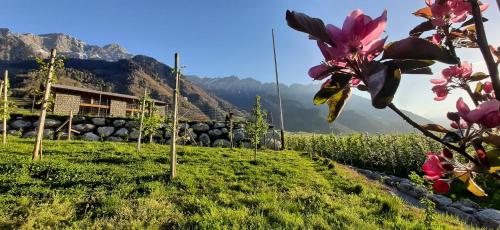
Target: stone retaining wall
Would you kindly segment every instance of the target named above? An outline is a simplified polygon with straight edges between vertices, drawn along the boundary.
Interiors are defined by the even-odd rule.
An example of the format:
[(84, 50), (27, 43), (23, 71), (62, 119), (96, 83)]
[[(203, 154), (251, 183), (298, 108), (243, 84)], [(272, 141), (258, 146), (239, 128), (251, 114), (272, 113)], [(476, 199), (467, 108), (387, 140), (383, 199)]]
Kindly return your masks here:
[[(80, 133), (72, 133), (73, 139), (79, 139), (93, 141), (102, 141), (127, 142), (137, 141), (139, 134), (139, 122), (133, 119), (117, 118), (74, 117), (73, 122), (73, 129)], [(181, 121), (179, 124), (179, 144), (215, 147), (230, 147), (229, 128), (224, 122), (212, 122)], [(12, 115), (7, 128), (9, 134), (19, 136), (25, 138), (33, 138), (36, 134), (35, 130), (38, 126), (38, 116)], [(55, 130), (69, 118), (64, 116), (49, 115), (46, 120), (44, 130), (44, 138), (49, 139), (67, 139), (67, 125), (59, 131)], [(244, 123), (235, 123), (233, 126), (233, 140), (234, 146), (250, 147), (250, 140), (245, 133), (244, 128)], [(279, 132), (273, 132), (271, 129), (266, 136), (261, 140), (261, 145), (270, 148), (278, 147), (281, 145)], [(171, 132), (166, 130), (167, 124), (163, 124), (153, 137), (153, 141), (157, 143), (170, 143)], [(143, 140), (148, 142), (149, 138), (143, 135)], [(4, 130), (3, 129), (0, 123), (0, 130)]]
[(468, 199), (457, 201), (453, 201), (449, 198), (445, 196), (436, 194), (430, 194), (424, 189), (415, 185), (409, 180), (405, 178), (402, 178), (373, 171), (351, 167), (360, 173), (373, 180), (378, 180), (389, 186), (394, 188), (403, 193), (409, 196), (417, 199), (426, 196), (436, 204), (436, 208), (441, 211), (456, 216), (465, 222), (471, 225), (481, 227), (492, 229), (500, 229), (500, 211), (495, 209), (482, 208), (476, 203)]

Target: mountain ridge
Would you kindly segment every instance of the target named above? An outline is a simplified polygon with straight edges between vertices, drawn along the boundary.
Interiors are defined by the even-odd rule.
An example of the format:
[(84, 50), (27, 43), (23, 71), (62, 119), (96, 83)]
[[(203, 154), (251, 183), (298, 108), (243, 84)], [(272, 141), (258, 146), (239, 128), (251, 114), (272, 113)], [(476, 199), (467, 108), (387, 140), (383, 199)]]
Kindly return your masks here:
[[(133, 55), (117, 44), (112, 44), (101, 47), (88, 44), (81, 40), (62, 33), (51, 33), (38, 35), (13, 33), (8, 29), (0, 29), (0, 68), (8, 69), (13, 76), (12, 85), (18, 96), (25, 96), (30, 88), (39, 87), (41, 83), (36, 77), (34, 71), (37, 67), (34, 57), (46, 58), (51, 48), (58, 48), (58, 54), (65, 57), (65, 69), (58, 75), (61, 84), (142, 96), (144, 85), (149, 88), (153, 98), (171, 102), (171, 97), (175, 83), (171, 67), (145, 55)], [(368, 132), (372, 133), (411, 132), (412, 128), (390, 111), (374, 109), (368, 99), (354, 95), (335, 123), (330, 124), (325, 121), (328, 110), (326, 106), (317, 107), (312, 104), (312, 98), (320, 86), (312, 84), (307, 85), (295, 83), (290, 85), (281, 84), (285, 117), (285, 127), (286, 131), (307, 132), (334, 133)], [(268, 110), (273, 123), (277, 125), (279, 110), (275, 83), (264, 83), (252, 78), (241, 79), (235, 76), (218, 78), (202, 78), (195, 76), (182, 76), (181, 81), (181, 118), (184, 113), (191, 119), (205, 120), (210, 119), (223, 120), (228, 111), (242, 117), (248, 116), (256, 95), (261, 95), (264, 108)], [(406, 111), (407, 114), (418, 122), (427, 122), (424, 118)]]

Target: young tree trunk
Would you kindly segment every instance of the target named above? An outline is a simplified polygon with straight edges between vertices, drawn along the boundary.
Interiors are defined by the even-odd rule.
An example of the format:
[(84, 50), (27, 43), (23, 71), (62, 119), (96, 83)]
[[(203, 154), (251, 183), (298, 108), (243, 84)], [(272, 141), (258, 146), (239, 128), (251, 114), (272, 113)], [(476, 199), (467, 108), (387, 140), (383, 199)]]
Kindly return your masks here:
[(179, 72), (179, 57), (178, 53), (175, 53), (175, 87), (173, 95), (173, 104), (174, 102), (173, 109), (172, 131), (171, 136), (171, 144), (170, 165), (170, 178), (173, 179), (176, 177), (176, 147), (177, 129), (177, 125), (178, 121), (177, 120), (178, 106), (179, 84), (180, 73)]
[(6, 69), (4, 74), (3, 89), (3, 106), (4, 110), (3, 119), (3, 129), (2, 133), (3, 145), (6, 145), (7, 141), (7, 122), (8, 104), (8, 97), (7, 99), (8, 91), (8, 72)]
[(54, 70), (54, 66), (56, 54), (56, 49), (52, 49), (50, 57), (49, 67), (48, 74), (46, 82), (45, 90), (40, 113), (39, 122), (35, 144), (32, 156), (32, 160), (38, 160), (42, 158), (42, 143), (44, 127), (47, 110), (48, 102), (50, 97), (52, 81), (52, 78)]
[(72, 123), (73, 115), (73, 111), (70, 111), (68, 126), (68, 130), (67, 139), (69, 141), (71, 140), (72, 130)]
[(144, 93), (141, 109), (140, 125), (139, 128), (139, 137), (138, 137), (136, 150), (139, 151), (141, 150), (141, 146), (143, 127), (144, 116), (145, 108), (145, 104), (147, 92), (147, 88), (145, 86)]

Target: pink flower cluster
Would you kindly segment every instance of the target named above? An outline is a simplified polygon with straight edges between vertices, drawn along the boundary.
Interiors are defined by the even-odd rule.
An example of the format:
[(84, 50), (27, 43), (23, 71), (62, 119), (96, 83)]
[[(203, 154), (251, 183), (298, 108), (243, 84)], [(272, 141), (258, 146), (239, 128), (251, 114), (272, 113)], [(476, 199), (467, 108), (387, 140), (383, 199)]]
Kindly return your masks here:
[(500, 125), (500, 103), (498, 100), (494, 99), (484, 102), (476, 107), (473, 111), (468, 106), (460, 97), (456, 104), (459, 116), (465, 121), (469, 123), (476, 123), (481, 125), (486, 128), (494, 128)]
[[(468, 1), (462, 0), (426, 0), (426, 4), (430, 7), (432, 14), (432, 21), (433, 25), (438, 26), (444, 26), (452, 23), (456, 23), (463, 22), (467, 19), (468, 15), (472, 15), (472, 10), (471, 5)], [(488, 4), (483, 3), (479, 1), (481, 11), (488, 9)]]
[[(331, 40), (335, 46), (332, 46), (322, 41), (316, 41), (326, 61), (320, 65), (312, 67), (309, 71), (309, 76), (316, 80), (322, 80), (329, 76), (329, 71), (332, 67), (340, 69), (344, 72), (354, 74), (353, 65), (355, 65), (373, 60), (376, 57), (383, 51), (384, 44), (386, 39), (380, 38), (386, 27), (387, 21), (387, 13), (385, 10), (382, 15), (375, 19), (363, 14), (359, 9), (351, 12), (346, 18), (341, 29), (329, 23), (326, 28)], [(360, 83), (360, 76), (351, 79), (351, 85), (356, 85)]]
[(449, 192), (451, 180), (446, 179), (442, 179), (442, 176), (446, 173), (454, 171), (453, 160), (453, 155), (448, 149), (444, 149), (440, 154), (433, 153), (431, 152), (427, 153), (427, 159), (423, 165), (422, 169), (426, 175), (424, 176), (426, 179), (434, 181), (433, 188), (437, 193), (445, 193)]
[(472, 65), (467, 62), (462, 62), (460, 66), (456, 65), (442, 70), (442, 77), (439, 79), (431, 79), (431, 83), (436, 84), (431, 90), (437, 95), (433, 100), (439, 101), (444, 100), (447, 96), (449, 94), (450, 86), (460, 86), (460, 84), (464, 84), (467, 80), (469, 80), (472, 74)]

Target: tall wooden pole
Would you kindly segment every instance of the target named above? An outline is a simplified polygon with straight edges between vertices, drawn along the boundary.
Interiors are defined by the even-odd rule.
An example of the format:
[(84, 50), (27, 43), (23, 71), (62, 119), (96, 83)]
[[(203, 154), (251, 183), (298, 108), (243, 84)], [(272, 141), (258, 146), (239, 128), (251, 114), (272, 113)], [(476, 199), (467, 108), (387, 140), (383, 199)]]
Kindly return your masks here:
[(73, 115), (73, 111), (70, 111), (68, 126), (67, 136), (67, 140), (69, 141), (71, 140), (72, 130), (72, 125)]
[(145, 107), (147, 92), (147, 87), (145, 87), (144, 92), (142, 104), (141, 109), (140, 125), (139, 128), (139, 136), (137, 142), (137, 151), (140, 151), (141, 147), (141, 142), (143, 129), (143, 125), (144, 117)]
[(274, 30), (273, 28), (272, 30), (272, 34), (273, 50), (274, 58), (275, 72), (277, 89), (279, 104), (280, 114), (281, 142), (281, 150), (284, 150), (285, 148), (284, 128), (283, 111), (282, 107), (282, 103), (280, 91), (277, 62), (275, 45)]
[(47, 107), (50, 96), (51, 91), (52, 79), (54, 70), (54, 66), (56, 55), (56, 49), (52, 49), (51, 52), (49, 66), (48, 75), (47, 77), (45, 89), (44, 96), (42, 103), (37, 132), (34, 149), (32, 156), (32, 160), (37, 160), (41, 159), (41, 150), (43, 135), (45, 120), (47, 111)]
[(8, 103), (8, 97), (7, 99), (8, 91), (8, 84), (9, 86), (8, 77), (8, 70), (5, 70), (4, 74), (3, 87), (3, 113), (4, 111), (3, 118), (3, 129), (2, 133), (3, 145), (5, 145), (7, 141), (7, 123)]
[(179, 80), (180, 76), (179, 69), (179, 54), (175, 52), (175, 87), (173, 95), (173, 118), (172, 125), (171, 144), (170, 169), (170, 178), (173, 179), (176, 177), (176, 148), (177, 126), (177, 121), (178, 106), (179, 84)]

